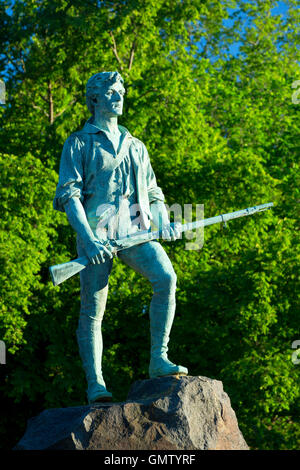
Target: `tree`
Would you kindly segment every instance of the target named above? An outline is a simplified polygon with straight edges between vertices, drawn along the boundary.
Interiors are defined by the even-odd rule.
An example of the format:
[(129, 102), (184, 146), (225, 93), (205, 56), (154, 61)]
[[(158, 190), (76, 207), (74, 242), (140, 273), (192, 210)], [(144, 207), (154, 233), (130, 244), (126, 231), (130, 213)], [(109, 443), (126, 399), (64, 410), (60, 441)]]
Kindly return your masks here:
[[(296, 237), (297, 211), (299, 195), (297, 125), (300, 107), (291, 102), (292, 84), (299, 74), (296, 1), (288, 1), (289, 11), (285, 20), (273, 13), (276, 2), (218, 2), (159, 0), (98, 1), (94, 0), (58, 1), (14, 1), (11, 15), (6, 11), (9, 1), (2, 4), (0, 65), (8, 90), (7, 105), (1, 116), (1, 211), (1, 334), (8, 347), (8, 357), (2, 389), (6, 408), (11, 410), (3, 421), (3, 446), (12, 446), (16, 439), (15, 427), (9, 432), (13, 414), (20, 423), (19, 436), (23, 435), (26, 419), (45, 408), (81, 404), (85, 395), (85, 382), (75, 339), (79, 305), (79, 280), (76, 276), (55, 289), (51, 284), (47, 267), (76, 257), (74, 234), (63, 214), (56, 214), (51, 207), (62, 145), (68, 134), (80, 128), (88, 117), (84, 96), (86, 79), (100, 70), (119, 70), (125, 78), (127, 93), (122, 124), (146, 144), (160, 185), (166, 195), (168, 204), (191, 204), (202, 203), (207, 217), (270, 201), (276, 203), (273, 211), (231, 222), (228, 232), (215, 225), (206, 230), (202, 251), (186, 250), (186, 239), (170, 244), (164, 243), (178, 275), (177, 310), (170, 343), (170, 357), (189, 366), (189, 373), (221, 379), (230, 397), (246, 440), (252, 448), (296, 448), (300, 430), (297, 426), (298, 370), (291, 360), (291, 342), (297, 338), (297, 291), (299, 254)], [(150, 341), (147, 314), (151, 291), (146, 281), (120, 263), (115, 263), (104, 325), (104, 371), (116, 399), (124, 400), (131, 381), (147, 377)], [(232, 56), (230, 47), (239, 40), (240, 54)], [(139, 356), (131, 354), (133, 350), (141, 351)]]

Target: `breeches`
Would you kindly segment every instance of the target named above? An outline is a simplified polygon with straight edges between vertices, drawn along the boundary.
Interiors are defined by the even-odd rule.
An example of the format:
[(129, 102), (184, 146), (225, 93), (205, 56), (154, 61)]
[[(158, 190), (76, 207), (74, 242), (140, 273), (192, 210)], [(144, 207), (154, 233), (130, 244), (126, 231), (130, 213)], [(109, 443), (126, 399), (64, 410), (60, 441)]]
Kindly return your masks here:
[[(174, 311), (175, 307), (176, 275), (170, 260), (162, 245), (157, 241), (150, 241), (118, 252), (118, 257), (126, 264), (150, 281), (153, 291), (153, 296), (151, 302), (151, 308), (155, 310), (170, 310)], [(104, 313), (107, 299), (109, 278), (113, 264), (113, 259), (107, 259), (105, 263), (93, 265), (89, 264), (85, 269), (80, 272), (81, 294), (81, 305), (79, 327), (80, 328), (83, 319), (88, 317), (91, 322), (100, 326)], [(84, 247), (77, 241), (77, 249), (79, 257), (85, 255)]]

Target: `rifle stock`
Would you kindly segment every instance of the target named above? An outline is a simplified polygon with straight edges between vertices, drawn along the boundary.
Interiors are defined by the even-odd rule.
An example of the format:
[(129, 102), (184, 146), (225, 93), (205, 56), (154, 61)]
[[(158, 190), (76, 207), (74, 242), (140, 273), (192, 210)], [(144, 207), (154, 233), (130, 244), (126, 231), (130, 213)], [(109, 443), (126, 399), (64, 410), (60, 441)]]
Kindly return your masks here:
[[(222, 223), (226, 224), (227, 221), (244, 216), (252, 215), (257, 212), (261, 212), (270, 208), (275, 204), (271, 203), (267, 203), (238, 211), (185, 224), (181, 225), (181, 232), (188, 231), (214, 224), (218, 223)], [(56, 286), (83, 270), (90, 262), (88, 257), (84, 256), (68, 262), (52, 266), (49, 269), (53, 285)], [(119, 251), (144, 242), (160, 238), (163, 235), (161, 231), (150, 232), (146, 231), (141, 231), (130, 236), (121, 238), (117, 240), (111, 240), (112, 251), (116, 254)]]
[(60, 284), (69, 278), (78, 273), (86, 267), (89, 263), (89, 258), (85, 256), (71, 261), (56, 265), (50, 267), (49, 269), (52, 281), (54, 286), (56, 286)]

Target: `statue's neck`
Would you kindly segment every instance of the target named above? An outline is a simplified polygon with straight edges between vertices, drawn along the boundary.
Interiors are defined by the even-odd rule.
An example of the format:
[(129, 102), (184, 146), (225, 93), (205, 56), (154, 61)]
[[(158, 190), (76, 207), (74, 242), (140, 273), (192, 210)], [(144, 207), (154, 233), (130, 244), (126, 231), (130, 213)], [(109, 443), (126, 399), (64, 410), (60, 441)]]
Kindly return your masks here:
[(121, 133), (118, 127), (118, 121), (117, 116), (112, 116), (106, 117), (108, 116), (98, 115), (96, 114), (94, 117), (93, 124), (95, 125), (104, 131), (111, 142), (116, 154), (118, 150), (120, 143)]
[(120, 133), (119, 129), (118, 128), (118, 117), (116, 116), (106, 116), (96, 113), (94, 117), (94, 124), (98, 127), (104, 130), (109, 134), (115, 134), (119, 135)]

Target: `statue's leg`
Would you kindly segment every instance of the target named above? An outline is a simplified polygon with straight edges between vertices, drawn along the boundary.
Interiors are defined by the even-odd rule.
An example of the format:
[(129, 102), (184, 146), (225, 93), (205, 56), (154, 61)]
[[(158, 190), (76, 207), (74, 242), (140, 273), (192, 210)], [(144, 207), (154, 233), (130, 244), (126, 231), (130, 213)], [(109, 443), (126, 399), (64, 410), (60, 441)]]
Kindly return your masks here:
[[(85, 269), (80, 272), (81, 296), (81, 305), (80, 314), (77, 332), (76, 330), (79, 350), (88, 385), (87, 392), (88, 403), (98, 401), (106, 401), (112, 399), (112, 394), (107, 391), (105, 382), (102, 373), (102, 353), (103, 349), (102, 332), (102, 321), (105, 310), (108, 290), (108, 281), (112, 266), (112, 260), (107, 260), (104, 264), (88, 265)], [(83, 249), (78, 243), (77, 247), (79, 257), (84, 255)]]
[(186, 375), (188, 372), (187, 368), (171, 363), (167, 357), (169, 337), (175, 314), (176, 301), (175, 297), (176, 287), (176, 275), (170, 260), (167, 254), (159, 242), (155, 241), (151, 241), (143, 244), (134, 246), (128, 249), (120, 251), (118, 255), (120, 259), (130, 266), (145, 277), (151, 282), (153, 290), (153, 295), (150, 306), (151, 357), (149, 368), (149, 374), (151, 378), (168, 375)]

